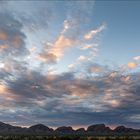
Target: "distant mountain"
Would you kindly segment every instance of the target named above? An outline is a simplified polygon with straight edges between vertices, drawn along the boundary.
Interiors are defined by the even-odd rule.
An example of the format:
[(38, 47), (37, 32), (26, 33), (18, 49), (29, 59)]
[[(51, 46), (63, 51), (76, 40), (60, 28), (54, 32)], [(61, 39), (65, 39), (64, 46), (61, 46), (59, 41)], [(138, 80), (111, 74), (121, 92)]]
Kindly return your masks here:
[(1, 122), (0, 123), (0, 133), (4, 132), (2, 133), (9, 132), (14, 132), (21, 131), (22, 128), (20, 127), (14, 126)]
[(35, 132), (52, 132), (53, 130), (53, 129), (46, 126), (42, 124), (36, 124), (38, 125), (34, 125), (28, 128), (28, 130)]
[(116, 127), (113, 131), (117, 133), (133, 133), (137, 132), (138, 133), (139, 132), (140, 134), (140, 130), (138, 130), (131, 128), (127, 128), (124, 126), (120, 126)]
[(83, 128), (80, 128), (75, 131), (78, 133), (85, 133), (87, 131)]
[(74, 133), (75, 132), (72, 127), (68, 126), (70, 127), (63, 126), (62, 127), (58, 127), (55, 131), (57, 133), (67, 133), (65, 134), (70, 133)]
[(10, 134), (14, 134), (14, 135), (18, 134), (37, 135), (51, 135), (58, 134), (56, 135), (69, 134), (87, 135), (102, 135), (122, 134), (128, 134), (126, 135), (133, 134), (140, 135), (140, 130), (135, 129), (131, 128), (127, 128), (124, 126), (119, 126), (112, 130), (104, 124), (97, 124), (89, 126), (86, 131), (84, 128), (80, 128), (76, 130), (75, 130), (70, 126), (67, 127), (67, 126), (58, 127), (56, 130), (53, 130), (53, 129), (46, 126), (42, 124), (37, 124), (32, 126), (28, 128), (24, 128), (10, 125), (11, 124), (5, 124), (7, 123), (0, 122), (0, 135), (6, 134), (6, 135)]
[(0, 122), (0, 130), (10, 129), (14, 127), (13, 126), (8, 124), (6, 124), (2, 122)]
[(105, 126), (105, 124), (95, 124), (97, 125), (92, 125), (87, 128), (87, 132), (96, 133), (111, 133), (112, 131), (110, 128)]

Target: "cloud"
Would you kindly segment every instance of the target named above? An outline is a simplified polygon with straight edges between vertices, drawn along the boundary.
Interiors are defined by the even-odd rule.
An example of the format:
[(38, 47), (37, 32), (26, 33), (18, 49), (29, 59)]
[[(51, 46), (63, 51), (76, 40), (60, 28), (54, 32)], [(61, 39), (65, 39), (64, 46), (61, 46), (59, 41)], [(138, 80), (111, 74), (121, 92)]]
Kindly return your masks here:
[(22, 23), (21, 23), (17, 20), (15, 19), (13, 15), (11, 15), (8, 13), (4, 13), (0, 12), (1, 23), (0, 26), (0, 48), (1, 54), (0, 56), (4, 57), (4, 56), (8, 57), (6, 56), (21, 56), (25, 55), (29, 53), (26, 47), (25, 46), (25, 41), (26, 37), (24, 33), (20, 30), (22, 30)]
[(10, 58), (6, 59), (2, 62), (4, 63), (0, 63), (2, 64), (1, 70), (11, 74), (15, 73), (18, 74), (25, 71), (27, 68), (27, 62), (21, 60), (17, 61), (19, 60), (9, 59)]
[(85, 50), (90, 49), (94, 47), (97, 47), (99, 45), (97, 44), (87, 44), (85, 45), (80, 49)]
[(40, 53), (37, 57), (37, 59), (49, 64), (49, 63), (54, 64), (52, 63), (56, 63), (57, 58), (56, 55), (55, 55), (52, 53), (42, 53), (44, 52)]
[(66, 50), (71, 47), (72, 47), (72, 46), (74, 42), (74, 41), (67, 38), (63, 35), (60, 35), (54, 44), (54, 46), (50, 52), (54, 54), (58, 59), (62, 57), (65, 51)]
[(80, 57), (76, 60), (81, 61), (87, 61), (87, 58), (84, 56), (83, 55), (79, 56)]
[(67, 15), (68, 19), (72, 19), (70, 18), (74, 19), (75, 22), (79, 24), (79, 23), (84, 24), (89, 22), (90, 20), (89, 16), (90, 17), (93, 13), (94, 3), (96, 1), (75, 1), (72, 3), (67, 2), (66, 4), (67, 10), (68, 8), (67, 13)]
[[(43, 75), (38, 72), (32, 71), (25, 71), (15, 79), (7, 78), (6, 83), (0, 86), (0, 92), (2, 93), (8, 90), (8, 94), (0, 94), (0, 101), (3, 96), (5, 104), (1, 105), (0, 110), (2, 111), (3, 106), (9, 108), (13, 111), (12, 115), (20, 120), (21, 118), (17, 115), (19, 114), (24, 116), (26, 112), (26, 115), (30, 121), (27, 123), (35, 123), (31, 120), (35, 120), (38, 122), (42, 122), (49, 125), (58, 126), (61, 124), (65, 125), (69, 122), (70, 125), (74, 125), (77, 120), (77, 125), (83, 124), (83, 125), (96, 122), (100, 122), (112, 124), (116, 123), (125, 124), (133, 126), (134, 124), (133, 119), (132, 122), (130, 116), (136, 115), (138, 113), (137, 108), (139, 104), (139, 86), (140, 78), (138, 77), (139, 73), (128, 75), (123, 75), (118, 72), (112, 71), (108, 71), (107, 73), (94, 77), (87, 78), (89, 77), (80, 78), (76, 77), (75, 73), (65, 73), (57, 75), (55, 74), (47, 74)], [(12, 112), (8, 111), (3, 112), (3, 116)], [(80, 120), (79, 115), (87, 116)], [(119, 119), (117, 123), (119, 114), (124, 114)], [(58, 120), (53, 123), (52, 125), (53, 120)], [(104, 118), (100, 117), (104, 114)], [(110, 120), (107, 119), (109, 116)]]
[(90, 58), (87, 57), (89, 56), (80, 55), (75, 61), (74, 63), (68, 65), (68, 68), (72, 71), (77, 70), (75, 69), (79, 69), (79, 66), (85, 65), (85, 63), (89, 63), (90, 59)]
[(96, 67), (94, 66), (90, 68), (90, 71), (93, 73), (99, 73), (103, 71), (104, 70), (100, 67)]
[(64, 35), (60, 35), (56, 41), (52, 44), (48, 46), (47, 44), (46, 49), (42, 50), (41, 54), (40, 52), (39, 54), (36, 58), (39, 60), (41, 60), (43, 62), (53, 64), (57, 62), (62, 58), (66, 51), (70, 49), (73, 45), (75, 42), (75, 41), (65, 37)]
[(109, 76), (109, 77), (113, 78), (117, 77), (119, 73), (117, 71), (113, 71)]
[(0, 94), (1, 94), (5, 93), (7, 89), (5, 85), (0, 85)]
[[(26, 30), (30, 31), (30, 33), (40, 30), (42, 28), (48, 28), (48, 27), (50, 23), (52, 18), (53, 18), (53, 14), (52, 9), (53, 11), (54, 7), (51, 3), (52, 2), (46, 2), (46, 1), (39, 3), (41, 2), (35, 2), (34, 4), (34, 1), (26, 2), (24, 1), (20, 2), (8, 1), (3, 4), (3, 10), (10, 12), (8, 13), (13, 13), (17, 18), (23, 25)], [(26, 11), (25, 9), (24, 7), (26, 7)], [(34, 16), (35, 15), (37, 16)]]
[(107, 25), (103, 24), (97, 28), (93, 30), (92, 30), (86, 34), (85, 34), (84, 38), (87, 40), (94, 38), (95, 36), (103, 30), (104, 30), (106, 26)]
[[(69, 2), (64, 3), (65, 7), (66, 7), (66, 11), (64, 15), (66, 16), (64, 21), (63, 22), (63, 27), (55, 37), (56, 39), (54, 39), (48, 42), (51, 42), (52, 46), (47, 49), (47, 51), (44, 51), (45, 47), (44, 47), (37, 57), (41, 61), (45, 62), (46, 63), (50, 62), (50, 56), (54, 55), (52, 62), (56, 62), (60, 61), (63, 57), (68, 51), (69, 50), (74, 47), (77, 48), (82, 45), (85, 44), (87, 44), (84, 48), (83, 46), (83, 50), (87, 50), (86, 49), (91, 47), (88, 46), (92, 44), (88, 44), (85, 41), (87, 40), (83, 40), (83, 34), (84, 34), (82, 30), (83, 26), (85, 26), (85, 22), (88, 23), (90, 19), (89, 20), (89, 15), (92, 15), (92, 12), (89, 11), (89, 9), (93, 9), (94, 3), (94, 1), (90, 2), (81, 2), (67, 3)], [(89, 55), (95, 56), (96, 54), (96, 52), (93, 48), (92, 50), (92, 54)], [(92, 43), (93, 47), (97, 46), (97, 43)], [(51, 7), (52, 9), (55, 7)], [(56, 7), (58, 6), (57, 4)], [(97, 29), (100, 30), (102, 29)], [(84, 18), (84, 22), (83, 20)], [(101, 26), (100, 28), (102, 28)], [(48, 47), (47, 45), (46, 47)], [(56, 37), (57, 36), (57, 39)]]
[(99, 74), (108, 72), (108, 68), (105, 66), (100, 65), (96, 63), (91, 64), (93, 63), (91, 63), (89, 67), (88, 65), (88, 72), (94, 74)]
[(62, 58), (66, 51), (73, 47), (73, 46), (76, 42), (76, 40), (66, 37), (65, 34), (68, 30), (70, 28), (70, 24), (69, 21), (65, 20), (64, 22), (64, 26), (62, 32), (61, 31), (59, 35), (56, 40), (57, 41), (55, 41), (52, 43), (46, 43), (48, 44), (44, 47), (46, 48), (43, 48), (42, 52), (38, 54), (40, 55), (37, 56), (38, 59), (43, 61), (47, 63), (51, 63), (50, 62), (52, 63), (57, 62)]
[(60, 33), (63, 34), (68, 31), (71, 27), (71, 25), (70, 21), (66, 20), (64, 20), (64, 28), (62, 32)]
[(2, 32), (0, 32), (0, 40), (7, 40), (7, 36), (6, 33)]
[(129, 62), (128, 64), (128, 68), (133, 69), (137, 67), (137, 63), (133, 62)]
[(137, 61), (140, 60), (140, 56), (135, 56), (133, 59)]
[[(82, 30), (85, 23), (88, 23), (89, 17), (93, 12), (94, 1), (83, 1), (71, 3), (67, 2), (63, 5), (66, 5), (65, 20), (57, 24), (64, 27), (58, 31), (54, 29), (52, 34), (50, 31), (51, 27), (56, 25), (58, 17), (52, 25), (51, 19), (54, 19), (57, 9), (58, 3), (53, 6), (50, 1), (48, 4), (50, 8), (46, 8), (46, 1), (36, 5), (32, 1), (28, 3), (22, 1), (23, 7), (28, 8), (26, 9), (16, 6), (20, 3), (9, 2), (9, 4), (12, 8), (9, 7), (9, 11), (15, 11), (9, 13), (0, 11), (1, 24), (0, 25), (0, 100), (0, 120), (6, 122), (22, 125), (28, 125), (36, 123), (43, 123), (50, 126), (71, 125), (87, 125), (93, 123), (104, 123), (112, 125), (117, 124), (122, 124), (139, 127), (139, 120), (137, 119), (139, 116), (139, 108), (140, 79), (139, 77), (140, 73), (135, 73), (121, 72), (121, 70), (113, 70), (108, 66), (99, 64), (94, 62), (91, 56), (95, 55), (97, 52), (98, 42), (94, 42), (92, 39), (105, 28), (104, 24), (97, 28), (88, 32), (87, 34)], [(83, 50), (81, 54), (77, 58), (73, 64), (69, 65), (70, 69), (74, 67), (76, 69), (66, 73), (56, 73), (47, 65), (57, 63), (72, 47), (79, 48)], [(29, 39), (36, 42), (36, 38), (32, 37), (33, 32), (28, 32), (30, 27), (39, 32), (37, 40), (38, 42), (36, 49), (29, 43)], [(138, 66), (136, 62), (140, 57), (136, 57), (134, 62), (129, 62), (131, 63), (127, 66), (132, 69)], [(40, 38), (43, 35), (43, 40), (47, 40), (47, 43), (41, 47)], [(39, 33), (46, 30), (45, 34), (51, 34), (53, 38), (49, 40), (49, 36)], [(40, 61), (46, 64), (47, 70), (40, 65)], [(90, 51), (86, 56), (83, 51)], [(29, 52), (26, 47), (27, 45), (29, 48)], [(31, 57), (30, 63), (28, 57)], [(136, 118), (135, 121), (132, 119)], [(56, 69), (58, 68), (56, 64)]]

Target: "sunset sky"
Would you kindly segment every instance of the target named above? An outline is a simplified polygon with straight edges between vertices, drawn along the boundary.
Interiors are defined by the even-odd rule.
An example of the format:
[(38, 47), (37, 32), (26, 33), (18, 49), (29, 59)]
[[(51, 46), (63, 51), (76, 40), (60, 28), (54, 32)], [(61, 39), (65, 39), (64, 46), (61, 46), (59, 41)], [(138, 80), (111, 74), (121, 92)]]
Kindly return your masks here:
[(0, 1), (0, 121), (12, 124), (12, 125), (29, 126), (34, 124), (41, 123), (51, 127), (66, 126), (70, 125), (75, 128), (80, 127), (86, 127), (91, 124), (104, 123), (109, 126), (114, 127), (118, 125), (124, 125), (128, 127), (140, 128), (140, 51), (140, 2), (135, 0), (133, 1), (92, 1), (41, 1), (3, 1)]

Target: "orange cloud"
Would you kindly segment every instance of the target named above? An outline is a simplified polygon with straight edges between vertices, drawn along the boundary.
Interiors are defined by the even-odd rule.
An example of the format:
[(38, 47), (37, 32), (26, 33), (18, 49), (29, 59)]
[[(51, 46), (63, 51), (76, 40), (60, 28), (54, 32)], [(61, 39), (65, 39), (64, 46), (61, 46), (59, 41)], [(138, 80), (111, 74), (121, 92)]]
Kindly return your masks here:
[(36, 58), (41, 61), (49, 63), (53, 63), (59, 61), (60, 59), (64, 54), (66, 50), (72, 47), (72, 46), (75, 42), (76, 41), (67, 38), (63, 35), (61, 34), (58, 38), (53, 44), (49, 45), (50, 47), (45, 49), (45, 50), (38, 55), (37, 56)]
[(0, 83), (0, 94), (2, 94), (6, 93), (7, 89), (8, 88), (4, 85), (1, 85)]
[(130, 76), (124, 76), (121, 78), (121, 82), (122, 81), (127, 84), (131, 82)]
[(69, 39), (64, 36), (65, 35), (60, 35), (54, 44), (54, 46), (50, 51), (50, 53), (54, 54), (58, 59), (62, 57), (66, 49), (67, 49), (73, 45), (74, 44), (74, 40)]
[(128, 64), (128, 68), (133, 69), (137, 67), (137, 64), (134, 62), (129, 62)]
[(4, 51), (3, 50), (8, 48), (8, 45), (6, 44), (2, 45), (0, 45), (0, 51)]
[(0, 32), (0, 40), (5, 40), (3, 41), (7, 40), (7, 34), (4, 32)]
[(112, 99), (114, 100), (109, 100), (108, 103), (111, 104), (112, 107), (117, 107), (121, 104), (120, 103), (118, 100)]
[(108, 76), (112, 78), (113, 78), (117, 77), (118, 73), (114, 71), (115, 72), (113, 72)]

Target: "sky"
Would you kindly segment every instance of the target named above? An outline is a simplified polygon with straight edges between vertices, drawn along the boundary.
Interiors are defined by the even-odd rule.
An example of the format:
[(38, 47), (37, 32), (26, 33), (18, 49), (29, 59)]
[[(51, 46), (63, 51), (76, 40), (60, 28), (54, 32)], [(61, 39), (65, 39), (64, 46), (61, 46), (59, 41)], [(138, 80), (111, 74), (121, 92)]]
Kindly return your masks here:
[(67, 126), (71, 125), (75, 128), (82, 127), (86, 127), (92, 124), (104, 123), (110, 127), (114, 127), (120, 125), (124, 125), (128, 127), (140, 128), (140, 66), (140, 20), (139, 16), (140, 10), (140, 2), (135, 0), (133, 1), (93, 1), (88, 0), (84, 1), (35, 1), (16, 1), (0, 1), (0, 121), (8, 123), (13, 125), (28, 126), (39, 123), (42, 123), (53, 128), (66, 125)]

